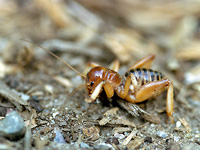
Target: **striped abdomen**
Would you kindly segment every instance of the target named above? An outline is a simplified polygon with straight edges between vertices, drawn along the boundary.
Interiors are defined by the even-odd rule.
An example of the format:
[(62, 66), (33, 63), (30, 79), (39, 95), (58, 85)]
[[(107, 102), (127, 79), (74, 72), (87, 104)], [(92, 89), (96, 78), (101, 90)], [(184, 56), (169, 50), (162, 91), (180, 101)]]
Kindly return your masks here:
[(162, 73), (156, 71), (150, 70), (152, 69), (138, 68), (134, 68), (136, 69), (132, 69), (127, 72), (126, 71), (125, 77), (129, 76), (129, 75), (131, 76), (132, 84), (135, 88), (138, 88), (142, 86), (143, 85), (147, 84), (151, 82), (162, 80), (164, 77)]

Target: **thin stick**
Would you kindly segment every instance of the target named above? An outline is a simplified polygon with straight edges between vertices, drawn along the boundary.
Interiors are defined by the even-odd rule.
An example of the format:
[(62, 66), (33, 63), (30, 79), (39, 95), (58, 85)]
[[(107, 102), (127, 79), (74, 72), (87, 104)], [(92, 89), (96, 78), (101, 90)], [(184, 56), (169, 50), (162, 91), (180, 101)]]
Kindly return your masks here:
[(56, 55), (43, 47), (39, 45), (27, 40), (21, 39), (22, 40), (30, 43), (38, 47), (39, 47), (47, 52), (61, 61), (70, 68), (78, 74), (84, 78), (86, 78), (86, 76), (82, 74), (78, 71), (75, 69), (70, 65), (62, 59), (60, 58)]

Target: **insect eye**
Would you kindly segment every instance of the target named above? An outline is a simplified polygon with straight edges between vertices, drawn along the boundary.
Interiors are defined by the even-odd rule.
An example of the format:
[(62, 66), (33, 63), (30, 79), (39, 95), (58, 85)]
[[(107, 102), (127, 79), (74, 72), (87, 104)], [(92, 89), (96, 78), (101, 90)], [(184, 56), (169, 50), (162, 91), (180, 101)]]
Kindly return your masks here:
[(94, 84), (93, 80), (90, 84), (90, 86), (93, 86)]

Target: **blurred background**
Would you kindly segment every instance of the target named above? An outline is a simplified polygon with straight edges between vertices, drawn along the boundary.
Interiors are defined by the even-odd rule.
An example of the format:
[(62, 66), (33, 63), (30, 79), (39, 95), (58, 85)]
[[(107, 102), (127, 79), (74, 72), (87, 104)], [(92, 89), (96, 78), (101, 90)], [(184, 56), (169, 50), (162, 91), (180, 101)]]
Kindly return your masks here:
[[(158, 0), (154, 1), (126, 0), (100, 0), (75, 0), (25, 0), (0, 0), (0, 52), (3, 56), (4, 62), (16, 63), (13, 57), (21, 50), (25, 43), (19, 39), (27, 39), (44, 46), (49, 49), (76, 54), (80, 54), (87, 57), (77, 61), (76, 57), (68, 61), (73, 65), (85, 63), (89, 60), (100, 62), (102, 61), (107, 63), (112, 62), (115, 58), (119, 59), (121, 63), (126, 63), (130, 64), (150, 53), (156, 54), (160, 69), (164, 68), (171, 71), (181, 72), (178, 77), (178, 81), (184, 81), (184, 72), (189, 72), (194, 68), (200, 68), (199, 62), (200, 56), (200, 47), (199, 40), (200, 32), (199, 23), (200, 1), (166, 1)], [(192, 78), (187, 74), (185, 78), (185, 83), (193, 83)], [(43, 53), (35, 50), (37, 58), (37, 53)], [(76, 69), (81, 69), (82, 66)], [(197, 73), (198, 79), (200, 78)], [(155, 62), (155, 68), (157, 66)]]

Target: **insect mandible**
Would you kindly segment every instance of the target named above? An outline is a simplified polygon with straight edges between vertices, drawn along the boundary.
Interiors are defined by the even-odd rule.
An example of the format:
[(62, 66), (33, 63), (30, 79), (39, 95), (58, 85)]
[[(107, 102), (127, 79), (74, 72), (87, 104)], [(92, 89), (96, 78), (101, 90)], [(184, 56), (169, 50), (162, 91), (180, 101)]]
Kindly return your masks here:
[(167, 90), (166, 107), (167, 116), (169, 117), (172, 123), (174, 122), (173, 115), (174, 100), (173, 97), (173, 83), (161, 73), (150, 69), (152, 63), (155, 57), (152, 53), (148, 55), (131, 66), (124, 76), (120, 76), (117, 72), (119, 67), (119, 62), (117, 61), (114, 62), (111, 68), (106, 68), (99, 65), (95, 63), (89, 63), (88, 65), (91, 69), (87, 73), (87, 75), (82, 74), (76, 70), (71, 66), (63, 60), (48, 50), (38, 45), (26, 40), (23, 40), (33, 44), (41, 48), (60, 60), (70, 68), (86, 80), (86, 88), (88, 92), (88, 98), (85, 99), (86, 102), (90, 103), (95, 101), (100, 95), (103, 90), (105, 91), (107, 97), (110, 98), (115, 94), (119, 97), (123, 99), (132, 103), (139, 103), (144, 101), (148, 99), (153, 96), (157, 96), (164, 91)]

